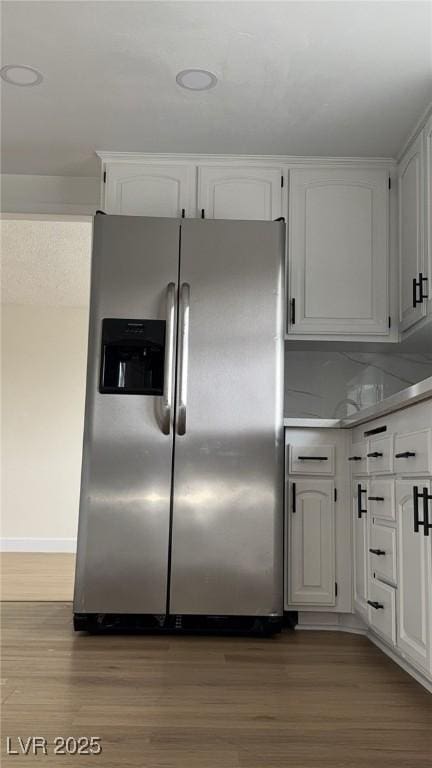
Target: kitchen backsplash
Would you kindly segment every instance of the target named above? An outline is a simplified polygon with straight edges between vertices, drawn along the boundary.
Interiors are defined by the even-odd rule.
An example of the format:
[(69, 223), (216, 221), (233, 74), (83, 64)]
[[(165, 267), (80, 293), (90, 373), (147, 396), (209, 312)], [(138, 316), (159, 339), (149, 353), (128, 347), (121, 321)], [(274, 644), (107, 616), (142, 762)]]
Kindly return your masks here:
[(287, 350), (285, 356), (285, 417), (317, 417), (326, 418), (343, 417), (368, 407), (397, 392), (432, 375), (432, 354), (421, 354), (300, 351)]

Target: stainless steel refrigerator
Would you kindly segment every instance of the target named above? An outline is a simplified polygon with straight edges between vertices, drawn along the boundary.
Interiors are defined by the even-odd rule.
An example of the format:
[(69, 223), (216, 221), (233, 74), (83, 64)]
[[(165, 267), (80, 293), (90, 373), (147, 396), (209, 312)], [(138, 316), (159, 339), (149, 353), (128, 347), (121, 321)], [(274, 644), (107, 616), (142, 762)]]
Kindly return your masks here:
[(187, 220), (97, 215), (94, 222), (86, 407), (74, 606), (74, 628), (87, 630), (108, 629), (278, 629), (283, 610), (283, 301), (284, 223), (278, 222)]

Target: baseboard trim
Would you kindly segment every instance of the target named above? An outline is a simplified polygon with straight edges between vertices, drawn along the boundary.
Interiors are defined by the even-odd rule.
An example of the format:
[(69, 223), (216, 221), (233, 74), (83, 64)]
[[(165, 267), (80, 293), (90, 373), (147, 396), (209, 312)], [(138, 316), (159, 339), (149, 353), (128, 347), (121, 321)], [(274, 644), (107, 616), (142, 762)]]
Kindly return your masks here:
[(317, 611), (313, 612), (307, 612), (299, 611), (298, 616), (298, 623), (295, 630), (335, 631), (343, 631), (355, 634), (366, 634), (367, 627), (359, 616), (353, 613), (337, 613), (321, 612)]
[(297, 625), (295, 628), (296, 631), (321, 631), (338, 632), (342, 632), (356, 634), (360, 635), (367, 636), (366, 629), (345, 626), (341, 626), (337, 624), (333, 625), (324, 624), (322, 625), (318, 624), (301, 626)]
[(45, 553), (76, 553), (77, 538), (0, 538), (0, 552)]

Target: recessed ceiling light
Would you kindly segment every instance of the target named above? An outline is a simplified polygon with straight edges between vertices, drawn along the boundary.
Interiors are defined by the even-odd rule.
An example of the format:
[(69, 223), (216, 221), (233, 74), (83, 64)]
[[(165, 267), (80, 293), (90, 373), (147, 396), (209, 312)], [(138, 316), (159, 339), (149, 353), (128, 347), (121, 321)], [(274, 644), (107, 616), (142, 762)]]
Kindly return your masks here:
[(32, 67), (26, 65), (11, 64), (3, 66), (0, 70), (0, 76), (7, 83), (18, 86), (34, 86), (39, 84), (42, 82), (43, 78), (42, 74)]
[(198, 91), (212, 89), (217, 83), (217, 77), (212, 73), (208, 71), (200, 69), (187, 69), (178, 73), (176, 77), (176, 81), (178, 85), (186, 89)]

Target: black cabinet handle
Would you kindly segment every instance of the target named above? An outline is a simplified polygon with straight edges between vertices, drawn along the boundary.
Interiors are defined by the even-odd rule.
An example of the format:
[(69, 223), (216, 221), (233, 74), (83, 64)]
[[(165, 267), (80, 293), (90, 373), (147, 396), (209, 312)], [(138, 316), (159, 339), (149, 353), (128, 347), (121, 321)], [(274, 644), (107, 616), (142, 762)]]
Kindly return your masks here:
[(376, 610), (380, 609), (384, 609), (384, 605), (376, 601), (372, 601), (368, 600), (367, 603)]
[(414, 485), (413, 490), (413, 501), (414, 523), (414, 532), (419, 533), (419, 526), (424, 524), (419, 519), (419, 499), (420, 495), (418, 487)]
[(358, 518), (361, 519), (362, 515), (363, 514), (367, 514), (367, 510), (362, 508), (361, 496), (362, 494), (367, 492), (366, 489), (362, 489), (361, 484), (357, 484), (357, 510)]
[(362, 457), (360, 456), (352, 456), (348, 458), (348, 461), (361, 461), (362, 459)]
[(296, 484), (294, 481), (292, 484), (292, 513), (295, 514), (296, 512)]
[[(429, 494), (428, 488), (423, 487), (421, 494), (418, 487), (414, 485), (413, 490), (414, 525), (414, 532), (418, 533), (420, 526), (422, 526), (424, 535), (429, 537), (429, 532), (432, 527), (432, 522), (429, 522), (429, 513), (428, 502), (432, 499), (432, 495)], [(419, 520), (419, 500), (421, 497), (423, 501), (423, 521)]]
[(369, 552), (378, 556), (382, 556), (387, 554), (386, 553), (385, 551), (380, 549), (375, 549), (371, 548), (370, 547)]
[(429, 522), (429, 518), (428, 501), (432, 499), (432, 495), (429, 494), (428, 490), (425, 486), (422, 493), (423, 501), (423, 531), (425, 536), (429, 536), (429, 530), (432, 529), (432, 523)]
[(369, 496), (367, 497), (369, 501), (375, 501), (384, 502), (385, 500), (385, 498), (384, 497), (376, 496)]
[[(423, 283), (427, 282), (428, 278), (423, 276), (421, 271), (418, 276), (418, 281), (413, 277), (413, 307), (415, 308), (418, 304), (422, 304), (424, 299), (429, 299), (429, 294), (423, 291)], [(417, 298), (417, 289), (419, 289), (419, 298)]]
[(411, 451), (406, 451), (401, 453), (395, 454), (395, 458), (406, 458), (415, 457), (416, 455), (416, 453)]
[(413, 278), (412, 283), (412, 298), (413, 308), (416, 308), (417, 304), (421, 304), (421, 299), (417, 299), (417, 291), (418, 283), (416, 279), (417, 278)]
[(296, 302), (295, 298), (292, 298), (291, 301), (291, 323), (293, 326), (296, 322)]
[(376, 451), (367, 454), (367, 457), (371, 458), (375, 458), (382, 457), (384, 453)]
[(300, 455), (297, 457), (299, 461), (327, 461), (329, 457), (325, 456), (300, 456)]
[(424, 277), (422, 273), (419, 273), (420, 293), (420, 297), (421, 301), (422, 301), (429, 298), (429, 294), (424, 292), (423, 289), (423, 283), (428, 282), (428, 278)]

